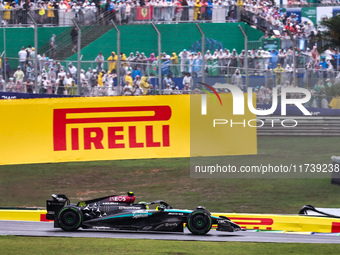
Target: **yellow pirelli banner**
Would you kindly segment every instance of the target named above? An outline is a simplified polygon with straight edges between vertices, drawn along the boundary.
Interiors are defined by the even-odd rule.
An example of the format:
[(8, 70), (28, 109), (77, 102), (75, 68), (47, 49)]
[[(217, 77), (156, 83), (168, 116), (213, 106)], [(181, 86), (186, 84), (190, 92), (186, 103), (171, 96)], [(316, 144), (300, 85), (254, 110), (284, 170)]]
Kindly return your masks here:
[[(165, 95), (163, 96), (119, 97), (78, 98), (61, 98), (0, 100), (0, 117), (2, 121), (0, 128), (0, 165), (52, 162), (81, 161), (150, 158), (190, 157), (190, 95)], [(240, 136), (248, 135), (246, 131), (240, 129)], [(250, 145), (256, 154), (256, 142)], [(242, 151), (238, 151), (234, 154), (242, 154)]]
[(242, 227), (248, 229), (271, 230), (278, 230), (298, 232), (307, 232), (330, 233), (340, 233), (340, 218), (319, 217), (313, 216), (291, 215), (262, 214), (250, 214), (228, 213), (212, 213), (212, 215), (217, 216), (223, 216), (228, 217), (232, 221), (236, 223)]

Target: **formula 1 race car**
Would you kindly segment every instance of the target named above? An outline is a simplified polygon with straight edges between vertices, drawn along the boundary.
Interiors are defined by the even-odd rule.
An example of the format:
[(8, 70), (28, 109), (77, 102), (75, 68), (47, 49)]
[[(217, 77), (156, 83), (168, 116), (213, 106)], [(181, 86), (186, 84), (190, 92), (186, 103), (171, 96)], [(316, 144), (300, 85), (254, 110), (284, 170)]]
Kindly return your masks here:
[[(50, 220), (54, 220), (54, 228), (61, 228), (66, 231), (74, 231), (81, 227), (83, 229), (114, 230), (149, 231), (182, 232), (184, 223), (192, 234), (199, 235), (203, 235), (209, 232), (213, 224), (217, 225), (216, 230), (231, 232), (241, 230), (240, 226), (230, 220), (226, 217), (221, 216), (219, 217), (213, 216), (203, 207), (198, 207), (194, 210), (182, 210), (174, 209), (166, 202), (159, 200), (160, 201), (134, 203), (135, 199), (134, 193), (129, 191), (127, 195), (113, 195), (86, 201), (82, 201), (77, 204), (71, 204), (69, 199), (64, 194), (56, 195), (52, 194), (52, 199), (47, 200), (47, 211), (46, 218)], [(159, 205), (154, 209), (150, 209), (148, 205)]]

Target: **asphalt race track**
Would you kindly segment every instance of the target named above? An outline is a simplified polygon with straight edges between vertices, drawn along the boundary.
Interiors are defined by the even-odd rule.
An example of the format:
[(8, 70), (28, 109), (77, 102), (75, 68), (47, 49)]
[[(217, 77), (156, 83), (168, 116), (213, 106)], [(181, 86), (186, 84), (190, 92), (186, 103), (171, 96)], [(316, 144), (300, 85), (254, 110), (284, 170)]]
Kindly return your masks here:
[(335, 243), (340, 244), (340, 236), (329, 234), (298, 234), (278, 233), (243, 231), (231, 233), (212, 230), (205, 236), (198, 236), (192, 235), (186, 228), (184, 233), (143, 232), (108, 231), (80, 230), (73, 232), (68, 232), (58, 229), (53, 228), (53, 223), (49, 222), (8, 221), (0, 221), (0, 235), (31, 236), (66, 237), (118, 238), (144, 239), (165, 240), (196, 241), (219, 241), (223, 242), (228, 241), (255, 242), (268, 242), (291, 243)]

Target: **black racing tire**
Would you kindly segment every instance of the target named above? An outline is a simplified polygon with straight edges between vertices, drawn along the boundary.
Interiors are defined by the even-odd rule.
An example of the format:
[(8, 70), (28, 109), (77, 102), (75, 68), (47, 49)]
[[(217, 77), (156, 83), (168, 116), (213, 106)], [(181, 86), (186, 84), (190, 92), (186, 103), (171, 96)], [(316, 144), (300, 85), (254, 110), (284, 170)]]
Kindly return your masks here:
[(211, 217), (209, 212), (205, 210), (201, 210), (197, 209), (199, 210), (195, 210), (191, 213), (189, 215), (187, 219), (187, 226), (190, 232), (195, 235), (204, 235), (209, 232), (212, 226), (212, 222)]
[(67, 206), (63, 208), (59, 211), (58, 218), (59, 225), (63, 230), (68, 231), (74, 231), (78, 229), (82, 224), (83, 220), (83, 215), (81, 211), (75, 207), (73, 206)]

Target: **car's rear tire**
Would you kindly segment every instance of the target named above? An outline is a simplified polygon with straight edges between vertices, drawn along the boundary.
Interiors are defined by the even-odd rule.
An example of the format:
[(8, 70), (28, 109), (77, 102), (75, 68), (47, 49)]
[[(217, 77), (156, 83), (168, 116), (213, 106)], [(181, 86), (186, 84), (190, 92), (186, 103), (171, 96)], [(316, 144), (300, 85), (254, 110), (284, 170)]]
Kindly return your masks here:
[(83, 216), (81, 211), (75, 207), (71, 206), (67, 206), (60, 210), (60, 211), (58, 215), (58, 219), (59, 225), (63, 230), (68, 231), (74, 231), (78, 229), (81, 225), (83, 221)]
[(192, 234), (199, 235), (203, 235), (209, 232), (212, 226), (212, 222), (211, 218), (210, 213), (206, 210), (197, 209), (190, 213), (187, 219), (187, 226), (189, 230)]

